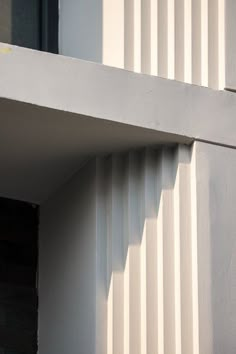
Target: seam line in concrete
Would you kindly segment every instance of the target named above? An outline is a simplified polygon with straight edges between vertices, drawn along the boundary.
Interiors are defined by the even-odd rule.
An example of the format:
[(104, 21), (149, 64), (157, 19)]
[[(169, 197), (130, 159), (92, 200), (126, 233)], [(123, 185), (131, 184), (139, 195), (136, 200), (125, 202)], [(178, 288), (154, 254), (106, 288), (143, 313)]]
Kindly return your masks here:
[(236, 146), (228, 144), (225, 144), (217, 142), (210, 141), (203, 139), (195, 138), (194, 141), (205, 143), (212, 145), (214, 145), (218, 146), (232, 149), (236, 149)]

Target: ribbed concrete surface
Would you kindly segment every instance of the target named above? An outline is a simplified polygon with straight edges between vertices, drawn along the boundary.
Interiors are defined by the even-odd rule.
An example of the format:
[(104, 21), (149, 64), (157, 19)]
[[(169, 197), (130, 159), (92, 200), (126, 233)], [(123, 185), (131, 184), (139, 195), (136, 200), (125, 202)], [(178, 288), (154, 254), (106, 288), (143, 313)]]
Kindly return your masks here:
[(225, 0), (107, 0), (103, 0), (103, 63), (109, 65), (154, 75), (200, 85), (223, 89), (225, 84)]
[(195, 178), (194, 163), (189, 164), (193, 158), (190, 147), (180, 146), (153, 150), (144, 150), (130, 153), (126, 155), (113, 155), (105, 159), (98, 159), (96, 163), (96, 280), (96, 354), (198, 354), (198, 330), (197, 247)]

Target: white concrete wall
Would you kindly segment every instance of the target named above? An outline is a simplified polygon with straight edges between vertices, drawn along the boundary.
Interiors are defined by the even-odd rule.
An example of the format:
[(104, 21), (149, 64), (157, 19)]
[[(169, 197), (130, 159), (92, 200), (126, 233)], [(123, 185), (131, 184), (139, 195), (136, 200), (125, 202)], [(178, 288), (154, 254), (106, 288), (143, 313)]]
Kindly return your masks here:
[(40, 228), (39, 337), (39, 354), (82, 353), (109, 354), (236, 354), (235, 332), (236, 328), (236, 281), (235, 200), (236, 150), (198, 142), (193, 147), (181, 146), (139, 150), (96, 159), (87, 164), (53, 199), (42, 206)]
[[(223, 89), (225, 85), (225, 1), (235, 2), (232, 0), (90, 0), (60, 0), (60, 53), (66, 55), (99, 62), (112, 66), (128, 69), (136, 72), (140, 72), (210, 87)], [(230, 15), (231, 21), (229, 27), (230, 31), (234, 29), (233, 10)]]
[(39, 354), (63, 354), (67, 353), (74, 354), (95, 354), (95, 282), (96, 277), (95, 266), (95, 251), (96, 247), (95, 236), (95, 163), (88, 165), (53, 197), (41, 206), (40, 213), (39, 248)]
[(112, 155), (108, 160), (97, 160), (101, 175), (99, 184), (105, 185), (104, 192), (100, 194), (100, 200), (105, 208), (103, 222), (103, 228), (105, 235), (103, 243), (107, 246), (100, 250), (107, 261), (100, 276), (106, 277), (106, 302), (100, 314), (104, 321), (105, 325), (102, 329), (102, 333), (98, 330), (101, 339), (96, 352), (102, 354), (184, 353), (189, 354), (195, 354), (198, 343), (198, 304), (196, 294), (192, 292), (197, 281), (197, 260), (195, 256), (196, 234), (190, 212), (196, 212), (192, 204), (195, 182), (191, 177), (191, 148), (181, 146), (177, 148), (168, 148), (153, 150), (134, 151), (124, 155)]
[[(192, 292), (193, 282), (197, 283), (196, 260), (193, 256), (192, 239), (196, 234), (192, 233), (191, 212), (191, 175), (190, 161), (192, 153), (188, 147), (183, 147), (152, 150), (143, 150), (114, 155), (108, 158), (98, 158), (87, 165), (54, 197), (41, 207), (40, 231), (39, 294), (39, 354), (82, 353), (116, 354), (160, 353), (164, 351), (174, 353), (183, 348), (183, 353), (194, 353), (194, 343), (198, 341), (198, 333), (194, 327), (197, 322), (197, 303)], [(186, 214), (190, 222), (186, 222)]]

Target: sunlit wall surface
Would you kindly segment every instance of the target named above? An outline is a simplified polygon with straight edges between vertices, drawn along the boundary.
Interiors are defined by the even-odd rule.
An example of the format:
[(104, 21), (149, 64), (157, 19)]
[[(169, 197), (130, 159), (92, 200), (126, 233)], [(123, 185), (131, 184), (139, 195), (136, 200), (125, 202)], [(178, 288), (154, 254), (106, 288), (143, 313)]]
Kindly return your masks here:
[(112, 66), (131, 70), (200, 85), (223, 89), (225, 85), (225, 0), (88, 0), (84, 1), (68, 0), (60, 0), (60, 37), (59, 41), (60, 51), (63, 54), (103, 63)]

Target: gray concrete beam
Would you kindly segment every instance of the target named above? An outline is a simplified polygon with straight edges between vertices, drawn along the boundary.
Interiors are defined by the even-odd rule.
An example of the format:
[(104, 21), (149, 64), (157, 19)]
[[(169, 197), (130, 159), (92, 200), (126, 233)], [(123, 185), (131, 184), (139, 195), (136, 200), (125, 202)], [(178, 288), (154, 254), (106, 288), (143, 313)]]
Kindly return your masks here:
[(1, 79), (0, 92), (0, 97), (77, 114), (140, 127), (164, 133), (226, 145), (236, 147), (236, 142), (236, 97), (234, 93), (214, 90), (151, 76), (139, 74), (94, 63), (26, 49), (7, 45), (0, 44), (0, 75)]

